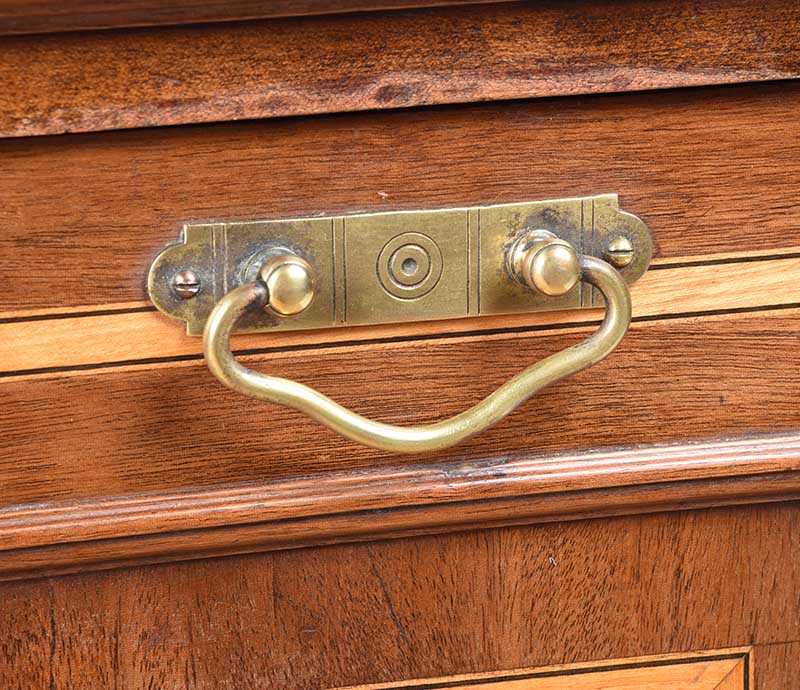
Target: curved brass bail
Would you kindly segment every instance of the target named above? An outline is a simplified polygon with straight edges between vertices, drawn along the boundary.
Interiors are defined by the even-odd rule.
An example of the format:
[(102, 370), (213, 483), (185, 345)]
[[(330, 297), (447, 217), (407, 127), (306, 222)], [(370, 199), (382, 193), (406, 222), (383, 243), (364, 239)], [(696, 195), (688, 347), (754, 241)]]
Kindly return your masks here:
[(206, 361), (213, 374), (229, 388), (254, 398), (288, 406), (304, 413), (351, 440), (385, 451), (408, 453), (434, 451), (454, 445), (482, 431), (500, 420), (541, 389), (601, 361), (613, 351), (626, 332), (631, 318), (631, 303), (626, 283), (617, 271), (604, 261), (585, 256), (581, 261), (581, 279), (597, 287), (605, 297), (606, 309), (604, 319), (597, 331), (584, 341), (537, 362), (512, 378), (484, 399), (460, 414), (433, 424), (403, 427), (376, 422), (353, 412), (307, 386), (287, 379), (258, 373), (238, 363), (230, 350), (230, 336), (240, 318), (254, 304), (265, 305), (268, 299), (267, 289), (260, 283), (247, 284), (231, 291), (220, 300), (211, 313), (204, 330), (204, 348)]

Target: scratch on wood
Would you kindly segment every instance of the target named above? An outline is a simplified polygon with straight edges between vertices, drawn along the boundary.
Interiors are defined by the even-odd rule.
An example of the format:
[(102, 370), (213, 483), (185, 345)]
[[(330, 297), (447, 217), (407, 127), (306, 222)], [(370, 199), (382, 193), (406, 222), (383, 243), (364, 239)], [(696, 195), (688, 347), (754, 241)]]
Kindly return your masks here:
[(383, 578), (379, 571), (371, 548), (368, 550), (371, 570), (374, 576), (377, 580), (380, 586), (387, 608), (388, 612), (399, 635), (402, 639), (404, 643), (408, 644), (408, 640), (403, 626), (400, 622), (396, 614), (393, 603)]

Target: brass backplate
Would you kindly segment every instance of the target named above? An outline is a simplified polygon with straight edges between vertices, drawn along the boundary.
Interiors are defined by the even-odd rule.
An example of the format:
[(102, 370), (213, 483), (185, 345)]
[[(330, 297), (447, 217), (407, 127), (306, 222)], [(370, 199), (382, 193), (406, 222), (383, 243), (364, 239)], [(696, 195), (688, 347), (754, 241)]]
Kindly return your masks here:
[[(230, 289), (254, 280), (263, 261), (277, 251), (289, 250), (310, 262), (316, 274), (315, 296), (309, 308), (294, 317), (280, 318), (266, 311), (254, 312), (245, 319), (242, 331), (307, 329), (413, 321), (598, 306), (603, 301), (588, 285), (580, 283), (563, 297), (549, 297), (534, 292), (515, 281), (508, 272), (505, 256), (516, 239), (530, 230), (544, 229), (571, 243), (579, 253), (606, 259), (609, 244), (619, 237), (629, 240), (633, 257), (619, 269), (630, 285), (644, 273), (652, 256), (652, 243), (647, 226), (637, 217), (619, 209), (617, 194), (588, 197), (465, 208), (295, 219), (185, 225), (179, 241), (165, 248), (151, 266), (148, 283), (150, 297), (159, 310), (187, 323), (187, 334), (199, 336), (214, 304)], [(182, 298), (174, 288), (175, 276), (189, 270), (195, 274), (200, 287), (191, 298)]]

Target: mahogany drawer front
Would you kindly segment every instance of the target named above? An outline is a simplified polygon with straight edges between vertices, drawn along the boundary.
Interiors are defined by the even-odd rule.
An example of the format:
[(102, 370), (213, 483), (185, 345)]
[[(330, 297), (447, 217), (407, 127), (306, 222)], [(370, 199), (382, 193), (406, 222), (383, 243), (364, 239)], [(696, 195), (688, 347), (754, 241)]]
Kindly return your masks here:
[[(1, 490), (4, 505), (180, 489), (396, 464), (393, 456), (355, 447), (315, 428), (291, 411), (254, 405), (217, 387), (202, 365), (200, 339), (186, 337), (178, 324), (155, 312), (144, 293), (147, 266), (185, 221), (234, 220), (465, 205), (617, 192), (623, 206), (648, 222), (656, 244), (653, 267), (633, 290), (635, 327), (613, 359), (547, 392), (496, 429), (458, 449), (412, 460), (412, 464), (526, 453), (551, 453), (793, 430), (797, 420), (791, 389), (797, 323), (800, 172), (800, 86), (783, 83), (630, 95), (621, 95), (154, 130), (0, 141), (8, 176), (2, 194), (3, 233), (0, 251), (6, 277), (0, 343), (8, 442), (19, 449)], [(466, 320), (313, 333), (246, 336), (234, 344), (263, 367), (319, 386), (351, 406), (393, 421), (440, 418), (482, 395), (514, 372), (513, 358), (529, 362), (578, 338), (600, 315), (585, 312)], [(27, 470), (46, 457), (50, 471), (31, 482)]]
[[(0, 457), (0, 534), (3, 546), (0, 574), (10, 578), (64, 571), (470, 527), (787, 498), (800, 482), (798, 379), (800, 316), (800, 205), (800, 86), (785, 83), (249, 123), (0, 141), (11, 182), (2, 191), (6, 231), (0, 241), (0, 256), (9, 273), (0, 335), (3, 448)], [(613, 357), (548, 389), (492, 429), (450, 450), (401, 457), (348, 442), (289, 409), (261, 404), (221, 388), (203, 364), (200, 341), (148, 305), (143, 282), (148, 264), (184, 221), (231, 220), (473, 204), (588, 194), (611, 190), (652, 228), (655, 245), (654, 265), (633, 289), (634, 323)], [(425, 422), (452, 415), (492, 391), (521, 367), (586, 336), (601, 314), (590, 310), (241, 337), (233, 343), (247, 363), (317, 387), (350, 408), (391, 423)], [(365, 531), (361, 516), (377, 510), (385, 516)], [(26, 279), (30, 275), (58, 276), (58, 289), (49, 281)]]
[[(800, 623), (797, 594), (800, 577), (797, 538), (800, 516), (797, 503), (692, 511), (487, 530), (133, 568), (3, 584), (0, 602), (0, 646), (16, 663), (0, 667), (4, 688), (71, 688), (80, 682), (92, 687), (243, 688), (277, 687), (286, 690), (319, 690), (377, 684), (381, 688), (464, 688), (464, 677), (485, 676), (466, 688), (485, 688), (491, 678), (531, 675), (520, 670), (566, 664), (578, 669), (639, 665), (635, 684), (622, 685), (617, 675), (598, 687), (701, 690), (793, 690), (797, 687), (796, 664), (800, 648), (794, 637)], [(702, 664), (689, 679), (680, 674), (665, 686), (655, 684), (676, 658), (698, 662), (698, 657), (723, 659), (725, 673)], [(570, 687), (593, 690), (592, 674), (572, 675)], [(521, 690), (541, 690), (532, 680)], [(552, 682), (563, 670), (549, 669)]]

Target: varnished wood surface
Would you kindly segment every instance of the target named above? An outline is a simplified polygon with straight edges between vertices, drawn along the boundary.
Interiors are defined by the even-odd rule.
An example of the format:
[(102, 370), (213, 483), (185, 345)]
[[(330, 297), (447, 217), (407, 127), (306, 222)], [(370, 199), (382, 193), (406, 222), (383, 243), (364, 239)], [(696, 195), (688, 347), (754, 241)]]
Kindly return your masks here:
[(800, 641), (781, 644), (774, 644), (760, 648), (751, 657), (754, 661), (753, 667), (755, 680), (753, 686), (756, 690), (776, 688), (780, 690), (796, 690), (800, 685), (800, 679), (797, 674), (797, 662), (800, 657)]
[(202, 26), (5, 38), (0, 47), (0, 136), (19, 136), (196, 123), (452, 103), (669, 88), (796, 78), (800, 75), (800, 8), (794, 0), (709, 0), (699, 3), (689, 0), (583, 0), (563, 3), (517, 3)]
[(247, 19), (381, 10), (466, 4), (478, 4), (492, 0), (230, 0), (223, 2), (216, 0), (73, 0), (66, 2), (58, 0), (0, 0), (0, 34), (43, 33), (95, 29), (243, 20)]
[[(199, 358), (202, 354), (202, 338), (186, 336), (184, 324), (168, 318), (143, 303), (134, 307), (122, 307), (110, 313), (76, 315), (60, 314), (58, 318), (38, 318), (22, 321), (11, 318), (4, 323), (0, 321), (0, 377), (92, 366), (163, 361), (178, 358)], [(791, 257), (759, 260), (719, 259), (714, 254), (691, 265), (659, 266), (648, 271), (632, 288), (633, 314), (636, 320), (679, 314), (698, 314), (800, 304), (800, 251), (784, 250), (780, 254)], [(338, 343), (372, 342), (458, 334), (596, 324), (602, 317), (602, 310), (574, 310), (427, 322), (402, 323), (380, 326), (256, 334), (235, 337), (231, 342), (237, 351), (298, 348)]]
[(756, 506), (598, 520), (282, 552), (5, 584), (0, 599), (0, 647), (16, 663), (0, 665), (0, 685), (27, 690), (84, 687), (236, 688), (275, 687), (285, 690), (307, 690), (662, 654), (753, 646), (755, 690), (797, 690), (795, 646), (790, 645), (800, 627), (800, 560), (796, 555), (800, 513), (796, 505)]
[(109, 498), (92, 501), (41, 504), (0, 510), (0, 579), (9, 580), (146, 563), (167, 562), (298, 547), (517, 524), (527, 524), (727, 505), (779, 502), (800, 498), (800, 437), (794, 436), (581, 454), (444, 464), (432, 467), (411, 467), (306, 477), (292, 481), (216, 489)]
[[(254, 401), (221, 387), (200, 360), (13, 378), (0, 384), (3, 426), (0, 440), (1, 505), (93, 498), (270, 480), (399, 464), (397, 456), (361, 447), (339, 437), (292, 410)], [(799, 425), (800, 319), (797, 308), (699, 318), (665, 319), (635, 325), (612, 356), (582, 373), (545, 390), (495, 427), (454, 449), (402, 459), (404, 464), (424, 464), (534, 453), (549, 454), (595, 448), (793, 432)], [(315, 386), (348, 407), (392, 423), (428, 422), (460, 411), (490, 392), (525, 365), (575, 342), (586, 333), (544, 332), (481, 333), (428, 340), (330, 346), (294, 352), (269, 352), (241, 357), (249, 365)]]
[(474, 205), (618, 192), (623, 208), (642, 217), (653, 231), (658, 259), (757, 250), (762, 252), (800, 246), (800, 84), (773, 85), (544, 101), (252, 123), (0, 141), (4, 183), (0, 188), (0, 252), (5, 288), (0, 295), (0, 313), (146, 301), (145, 278), (151, 260), (164, 245), (177, 239), (182, 223), (214, 219), (240, 220)]
[(747, 690), (749, 659), (748, 651), (723, 652), (696, 655), (663, 655), (622, 660), (609, 660), (586, 664), (551, 666), (535, 669), (501, 671), (496, 673), (374, 684), (348, 688), (344, 690), (439, 690), (446, 687), (455, 690), (592, 690), (724, 690)]

